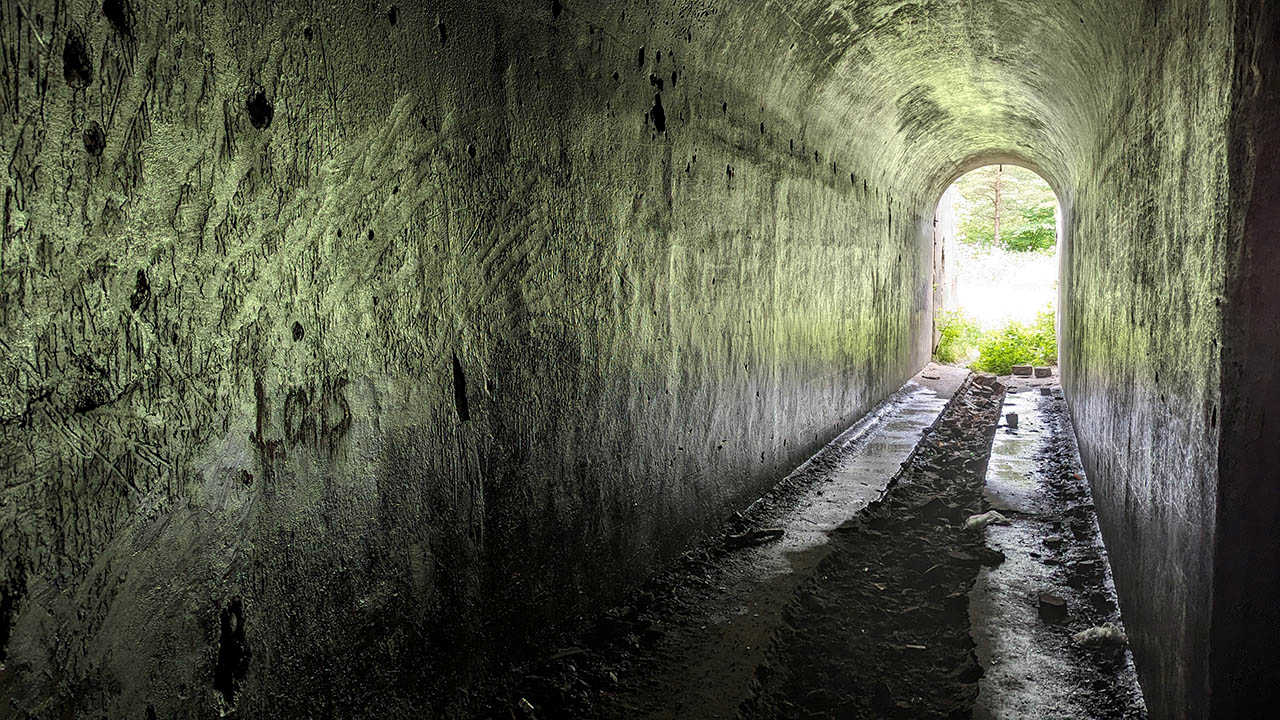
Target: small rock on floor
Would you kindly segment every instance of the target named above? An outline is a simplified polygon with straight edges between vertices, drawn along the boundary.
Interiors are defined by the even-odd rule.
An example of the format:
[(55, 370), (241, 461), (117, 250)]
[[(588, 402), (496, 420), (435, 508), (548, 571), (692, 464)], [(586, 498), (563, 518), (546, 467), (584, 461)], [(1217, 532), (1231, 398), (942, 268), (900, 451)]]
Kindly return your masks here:
[(1065, 620), (1067, 616), (1067, 605), (1064, 599), (1052, 593), (1043, 592), (1039, 594), (1038, 603), (1038, 609), (1041, 619), (1049, 623), (1056, 623)]

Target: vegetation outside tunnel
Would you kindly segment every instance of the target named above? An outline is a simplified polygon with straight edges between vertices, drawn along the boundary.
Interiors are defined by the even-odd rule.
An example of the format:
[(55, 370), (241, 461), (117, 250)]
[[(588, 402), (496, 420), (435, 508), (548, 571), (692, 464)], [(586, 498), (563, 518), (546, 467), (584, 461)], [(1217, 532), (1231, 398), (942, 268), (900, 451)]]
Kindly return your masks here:
[(1013, 365), (1054, 365), (1057, 361), (1057, 343), (1053, 307), (1048, 307), (1038, 313), (1034, 322), (1029, 324), (1012, 321), (1002, 327), (983, 333), (976, 322), (961, 311), (945, 311), (938, 316), (939, 341), (933, 357), (939, 362), (953, 364), (971, 360), (969, 368), (1001, 375), (1011, 374)]
[(954, 183), (961, 197), (957, 203), (958, 239), (969, 245), (982, 248), (996, 248), (1011, 252), (1051, 252), (1056, 244), (1056, 198), (1050, 186), (1032, 171), (1010, 165), (990, 165), (965, 174)]

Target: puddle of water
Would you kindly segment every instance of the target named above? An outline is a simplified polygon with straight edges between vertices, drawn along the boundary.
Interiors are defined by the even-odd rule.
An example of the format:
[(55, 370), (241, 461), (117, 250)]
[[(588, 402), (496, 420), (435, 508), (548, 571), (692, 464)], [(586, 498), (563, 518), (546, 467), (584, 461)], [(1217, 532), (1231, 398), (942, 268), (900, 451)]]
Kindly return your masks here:
[[(1046, 590), (1079, 604), (1081, 596), (1065, 584), (1061, 576), (1062, 557), (1047, 547), (1044, 540), (1052, 535), (1063, 537), (1060, 520), (1037, 458), (1050, 446), (1056, 432), (1071, 432), (1069, 424), (1054, 431), (1042, 409), (1045, 398), (1036, 390), (1008, 394), (1004, 413), (1018, 413), (1018, 428), (1000, 427), (994, 439), (986, 480), (985, 497), (992, 507), (1010, 516), (1009, 525), (992, 525), (985, 530), (988, 545), (1005, 553), (1006, 560), (999, 566), (981, 571), (970, 595), (971, 628), (978, 658), (985, 671), (973, 715), (978, 720), (1020, 717), (1095, 717), (1084, 683), (1102, 677), (1081, 661), (1071, 647), (1069, 633), (1040, 619), (1037, 604), (1038, 593)], [(1130, 661), (1121, 677), (1107, 677), (1116, 694), (1135, 694), (1140, 707), (1140, 695)], [(1114, 591), (1108, 580), (1103, 588), (1114, 603)], [(1099, 547), (1105, 565), (1105, 552)]]
[(1003, 414), (1015, 413), (1018, 417), (1017, 428), (1009, 427), (1003, 419), (993, 441), (986, 479), (984, 498), (995, 509), (1002, 512), (1036, 513), (1044, 507), (1036, 498), (1040, 491), (1034, 475), (1036, 466), (1035, 453), (1039, 445), (1047, 436), (1037, 405), (1039, 396), (1030, 392), (1012, 393), (1007, 394)]

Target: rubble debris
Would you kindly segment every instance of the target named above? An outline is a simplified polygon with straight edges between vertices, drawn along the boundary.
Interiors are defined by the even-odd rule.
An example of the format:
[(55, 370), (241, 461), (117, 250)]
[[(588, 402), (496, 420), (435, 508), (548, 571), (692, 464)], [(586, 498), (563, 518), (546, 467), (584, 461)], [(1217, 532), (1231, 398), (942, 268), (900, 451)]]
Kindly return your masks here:
[(760, 545), (781, 538), (785, 532), (780, 528), (763, 528), (726, 536), (725, 541), (726, 546), (733, 549)]
[(1011, 369), (1011, 373), (1013, 376), (1024, 377), (1031, 377), (1033, 373), (1033, 367), (1030, 365), (1013, 365)]
[(964, 525), (966, 531), (976, 530), (980, 531), (992, 524), (1005, 524), (1008, 522), (1006, 517), (997, 511), (991, 510), (986, 512), (968, 517)]
[(993, 389), (975, 380), (966, 381), (884, 496), (830, 536), (830, 551), (814, 571), (814, 582), (804, 584), (784, 613), (785, 624), (775, 633), (767, 662), (756, 669), (757, 693), (737, 709), (741, 718), (821, 717), (876, 718), (968, 717), (984, 670), (978, 666), (969, 625), (969, 591), (987, 553), (982, 535), (964, 531), (964, 519), (984, 509), (981, 495), (987, 449), (1000, 417), (1004, 388), (996, 383)]
[(1068, 614), (1067, 602), (1061, 597), (1055, 594), (1046, 592), (1041, 592), (1038, 597), (1038, 611), (1041, 619), (1048, 623), (1059, 623), (1066, 619)]
[(1075, 643), (1082, 646), (1094, 648), (1099, 647), (1118, 647), (1127, 644), (1127, 637), (1122, 629), (1113, 623), (1107, 622), (1102, 625), (1089, 628), (1074, 634), (1072, 638)]
[[(1070, 716), (1142, 719), (1140, 692), (1123, 685), (1127, 647), (1108, 635), (1071, 641), (1080, 631), (1120, 622), (1103, 561), (1092, 547), (1097, 541), (1087, 483), (1079, 472), (1061, 392), (1035, 399), (1048, 415), (1036, 414), (1027, 427), (1044, 428), (1045, 439), (1020, 437), (1009, 441), (1043, 443), (1036, 479), (1045, 484), (1046, 513), (1009, 512), (985, 502), (981, 493), (989, 444), (1005, 411), (1002, 383), (972, 375), (933, 427), (929, 428), (889, 489), (858, 515), (829, 533), (831, 551), (811, 573), (771, 630), (767, 660), (756, 655), (758, 637), (738, 636), (758, 687), (751, 698), (724, 693), (743, 717), (841, 717), (860, 718), (969, 717), (983, 677), (1003, 677), (1003, 664), (989, 665), (973, 646), (971, 592), (976, 575), (1002, 566), (1007, 550), (1013, 563), (1005, 571), (1022, 574), (1028, 557), (1049, 574), (1026, 577), (1003, 598), (1021, 600), (1020, 627), (1053, 642), (1065, 665), (1082, 679), (1085, 711)], [(638, 717), (637, 707), (661, 709), (686, 690), (650, 684), (655, 672), (688, 667), (681, 648), (691, 624), (705, 633), (717, 632), (704, 613), (717, 608), (727, 590), (724, 578), (761, 562), (757, 554), (733, 551), (778, 538), (775, 516), (739, 512), (730, 517), (719, 540), (683, 554), (679, 569), (629, 600), (547, 642), (551, 657), (521, 666), (520, 679), (494, 694), (494, 717)], [(689, 681), (696, 687), (737, 677), (740, 665)], [(740, 622), (753, 623), (754, 607), (723, 598), (746, 613)], [(967, 532), (997, 522), (1005, 527), (998, 533)], [(831, 682), (836, 675), (859, 679), (856, 686)], [(1027, 666), (1010, 662), (1013, 674), (1021, 674)], [(685, 712), (688, 717), (712, 716), (704, 712)]]

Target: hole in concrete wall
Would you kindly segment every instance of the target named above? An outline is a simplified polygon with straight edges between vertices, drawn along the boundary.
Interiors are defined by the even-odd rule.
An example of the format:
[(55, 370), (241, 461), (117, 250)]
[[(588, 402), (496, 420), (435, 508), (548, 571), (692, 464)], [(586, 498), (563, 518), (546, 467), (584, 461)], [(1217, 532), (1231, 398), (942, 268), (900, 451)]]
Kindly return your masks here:
[(295, 321), (292, 326), (291, 331), (292, 337), (295, 342), (300, 341), (304, 338), (305, 332), (304, 328), (299, 321)]
[(82, 133), (82, 142), (87, 153), (94, 157), (100, 157), (104, 151), (106, 142), (105, 134), (101, 125), (96, 121), (91, 121)]
[(563, 4), (558, 0), (553, 0), (551, 4), (551, 10), (553, 19), (558, 19), (561, 14), (563, 10)]
[(82, 89), (88, 87), (93, 81), (94, 71), (87, 42), (79, 30), (73, 28), (67, 35), (63, 51), (63, 72), (65, 82), (74, 89)]
[(219, 691), (227, 704), (233, 704), (241, 682), (247, 676), (251, 655), (246, 639), (243, 606), (240, 598), (233, 598), (220, 613), (220, 632), (218, 658), (214, 673), (214, 688)]
[(135, 312), (144, 305), (150, 293), (149, 281), (144, 271), (140, 269), (137, 272), (135, 282), (135, 289), (130, 300), (130, 309)]
[(468, 399), (466, 389), (466, 378), (462, 367), (455, 352), (452, 356), (452, 362), (455, 408), (458, 416), (461, 421), (465, 422), (469, 420), (469, 414)]
[(640, 46), (638, 50), (637, 57), (637, 63), (638, 67), (643, 67), (645, 63), (646, 54), (646, 50), (644, 46)]
[(265, 129), (270, 126), (274, 116), (274, 109), (267, 97), (264, 89), (259, 86), (250, 91), (246, 100), (245, 108), (251, 123), (256, 129)]
[(442, 20), (438, 20), (436, 27), (440, 44), (444, 47), (447, 43), (447, 30), (445, 25)]
[(399, 12), (398, 7), (393, 5), (389, 8), (387, 13), (388, 21), (390, 25), (395, 26), (398, 21), (398, 16)]
[(133, 12), (128, 0), (104, 0), (102, 7), (102, 13), (117, 33), (126, 36), (131, 36), (133, 21)]
[(941, 197), (935, 216), (934, 257), (935, 356), (939, 361), (970, 364), (977, 369), (1006, 376), (1014, 366), (1054, 366), (1057, 361), (1056, 325), (1058, 201), (1050, 185), (1032, 171), (1004, 163), (979, 168), (959, 177)]
[(650, 111), (650, 116), (653, 121), (655, 128), (658, 132), (665, 132), (666, 126), (665, 110), (662, 105), (661, 98), (661, 94), (657, 93), (654, 97), (654, 104)]

